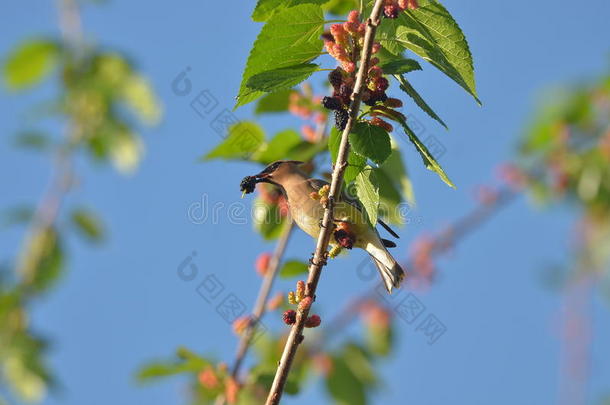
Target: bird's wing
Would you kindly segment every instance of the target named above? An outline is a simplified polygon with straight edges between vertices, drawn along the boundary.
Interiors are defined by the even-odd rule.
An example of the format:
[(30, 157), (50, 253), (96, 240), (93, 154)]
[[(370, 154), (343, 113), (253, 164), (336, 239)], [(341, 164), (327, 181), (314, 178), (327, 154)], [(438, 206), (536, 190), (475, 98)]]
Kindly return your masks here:
[[(345, 193), (344, 189), (341, 195), (341, 199), (356, 208), (362, 212), (363, 208), (358, 200)], [(320, 179), (311, 178), (307, 180), (307, 181), (316, 192), (326, 185), (330, 185), (327, 181)], [(400, 238), (399, 236), (390, 226), (380, 219), (378, 219), (379, 224), (389, 233), (396, 238)]]

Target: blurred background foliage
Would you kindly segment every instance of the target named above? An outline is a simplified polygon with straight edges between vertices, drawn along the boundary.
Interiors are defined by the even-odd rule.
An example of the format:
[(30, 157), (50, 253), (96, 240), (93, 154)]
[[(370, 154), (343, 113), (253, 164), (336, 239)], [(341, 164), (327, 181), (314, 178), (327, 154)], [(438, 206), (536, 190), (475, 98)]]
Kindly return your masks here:
[[(71, 205), (65, 198), (68, 193), (78, 192), (79, 180), (76, 158), (81, 154), (96, 162), (109, 163), (121, 173), (129, 174), (135, 171), (144, 154), (144, 144), (138, 132), (141, 126), (156, 125), (161, 118), (162, 108), (151, 86), (126, 55), (105, 48), (85, 39), (80, 24), (78, 4), (71, 0), (58, 1), (59, 23), (63, 35), (59, 38), (38, 36), (23, 40), (8, 55), (4, 55), (2, 77), (5, 87), (13, 93), (32, 92), (45, 81), (52, 81), (57, 90), (53, 99), (40, 101), (27, 112), (27, 129), (13, 136), (16, 147), (39, 151), (49, 157), (50, 181), (40, 201), (7, 209), (3, 214), (3, 226), (19, 226), (26, 229), (21, 250), (0, 269), (0, 385), (8, 387), (15, 396), (27, 402), (40, 402), (49, 388), (58, 385), (44, 358), (50, 344), (47, 338), (31, 327), (28, 312), (31, 304), (45, 294), (59, 281), (69, 262), (69, 257), (63, 242), (66, 233), (73, 232), (94, 244), (103, 242), (107, 232), (99, 215), (91, 208)], [(66, 129), (59, 134), (46, 131), (47, 122), (58, 122)]]

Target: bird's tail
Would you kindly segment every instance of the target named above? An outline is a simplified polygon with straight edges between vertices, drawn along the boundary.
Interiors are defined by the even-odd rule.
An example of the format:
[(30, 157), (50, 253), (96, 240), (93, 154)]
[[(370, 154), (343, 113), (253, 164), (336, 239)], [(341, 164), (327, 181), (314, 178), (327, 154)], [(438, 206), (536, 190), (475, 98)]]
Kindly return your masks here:
[(381, 240), (378, 239), (374, 242), (368, 243), (365, 250), (368, 252), (379, 271), (388, 293), (391, 293), (393, 288), (398, 288), (400, 285), (405, 275), (404, 271), (383, 244)]

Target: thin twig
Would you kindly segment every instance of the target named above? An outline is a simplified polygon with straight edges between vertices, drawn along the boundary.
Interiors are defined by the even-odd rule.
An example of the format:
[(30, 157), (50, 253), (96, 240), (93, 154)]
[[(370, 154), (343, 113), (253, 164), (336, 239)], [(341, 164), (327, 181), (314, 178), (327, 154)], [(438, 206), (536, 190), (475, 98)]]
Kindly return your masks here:
[[(41, 233), (51, 229), (59, 216), (64, 199), (71, 187), (73, 181), (72, 154), (80, 136), (80, 128), (74, 121), (70, 120), (67, 125), (65, 142), (59, 149), (55, 157), (53, 173), (46, 191), (43, 195), (34, 212), (30, 227), (24, 240), (16, 270), (21, 276), (20, 283), (24, 285), (30, 284), (43, 257), (43, 248), (35, 242)], [(57, 5), (59, 17), (59, 24), (64, 44), (77, 55), (81, 52), (82, 48), (83, 35), (79, 10), (78, 6), (74, 0), (58, 0)]]
[(294, 227), (292, 219), (285, 225), (283, 232), (278, 241), (274, 252), (270, 260), (268, 269), (261, 285), (248, 325), (241, 338), (234, 363), (231, 369), (231, 374), (233, 378), (237, 378), (242, 363), (244, 359), (261, 318), (265, 312), (267, 302), (276, 276), (279, 271), (282, 258), (292, 231)]
[[(343, 131), (337, 159), (333, 171), (328, 202), (323, 216), (322, 225), (317, 241), (316, 249), (309, 270), (309, 275), (306, 286), (305, 296), (314, 300), (318, 282), (327, 256), (327, 250), (332, 231), (334, 203), (340, 196), (349, 149), (348, 136), (357, 119), (361, 101), (363, 85), (370, 61), (375, 33), (380, 21), (380, 16), (383, 0), (376, 0), (370, 17), (367, 21), (364, 42), (360, 64), (351, 98), (348, 121)], [(302, 331), (309, 312), (309, 308), (298, 308), (296, 321), (291, 330), (287, 340), (270, 390), (266, 401), (266, 405), (274, 405), (279, 404), (290, 369), (299, 345), (303, 339)]]
[[(268, 268), (261, 284), (257, 298), (255, 303), (247, 326), (245, 330), (242, 334), (238, 346), (235, 359), (230, 371), (233, 379), (237, 380), (244, 359), (252, 343), (261, 319), (266, 311), (267, 302), (275, 279), (279, 271), (281, 262), (293, 229), (294, 229), (294, 223), (290, 217), (288, 221), (277, 243), (273, 254), (269, 262)], [(226, 404), (226, 395), (220, 394), (215, 401), (215, 405), (222, 405)]]

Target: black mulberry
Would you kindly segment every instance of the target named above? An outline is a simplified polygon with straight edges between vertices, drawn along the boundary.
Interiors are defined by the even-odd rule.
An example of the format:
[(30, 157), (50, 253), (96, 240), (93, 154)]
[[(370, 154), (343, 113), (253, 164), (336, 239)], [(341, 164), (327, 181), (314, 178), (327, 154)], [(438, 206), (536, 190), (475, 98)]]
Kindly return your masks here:
[(348, 121), (349, 115), (346, 109), (340, 109), (336, 110), (334, 114), (335, 118), (335, 124), (336, 128), (340, 130), (344, 130), (346, 125)]

